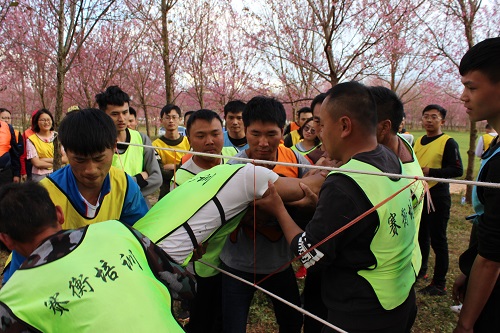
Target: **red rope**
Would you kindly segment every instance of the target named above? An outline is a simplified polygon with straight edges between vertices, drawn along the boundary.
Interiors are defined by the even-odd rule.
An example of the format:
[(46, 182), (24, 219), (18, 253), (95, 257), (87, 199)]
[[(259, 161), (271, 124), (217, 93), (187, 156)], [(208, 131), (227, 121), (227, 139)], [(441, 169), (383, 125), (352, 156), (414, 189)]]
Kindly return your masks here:
[(334, 232), (321, 241), (316, 244), (300, 255), (296, 257), (262, 279), (255, 284), (258, 285), (273, 275), (281, 271), (293, 262), (301, 258), (329, 240), (345, 230), (355, 224), (368, 215), (375, 211), (383, 205), (394, 198), (400, 193), (415, 183), (419, 179), (416, 179), (410, 183), (379, 203), (350, 222), (338, 229)]
[(257, 233), (256, 226), (256, 204), (255, 206), (256, 198), (256, 167), (254, 162), (251, 163), (254, 165), (253, 172), (254, 170), (254, 177), (253, 181), (254, 191), (253, 190), (254, 195), (254, 199), (253, 212), (254, 216), (253, 235), (253, 239), (254, 247), (253, 251), (254, 259), (254, 266), (253, 264), (254, 270), (254, 285), (256, 281), (256, 257), (257, 259), (256, 252), (256, 238), (257, 240), (256, 233)]

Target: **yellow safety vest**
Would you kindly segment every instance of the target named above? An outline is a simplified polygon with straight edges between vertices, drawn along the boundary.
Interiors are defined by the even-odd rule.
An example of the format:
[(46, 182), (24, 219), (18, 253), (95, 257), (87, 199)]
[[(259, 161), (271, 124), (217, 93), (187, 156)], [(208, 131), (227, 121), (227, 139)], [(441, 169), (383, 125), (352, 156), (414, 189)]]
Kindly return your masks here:
[[(422, 137), (415, 141), (414, 151), (421, 167), (425, 167), (437, 169), (442, 168), (442, 161), (445, 147), (446, 143), (451, 137), (447, 134), (443, 134), (437, 139), (428, 144), (424, 145), (421, 144)], [(435, 181), (429, 181), (428, 183), (430, 188), (436, 185), (438, 183)]]
[(116, 220), (120, 218), (126, 194), (126, 190), (128, 185), (126, 173), (114, 167), (111, 167), (109, 173), (111, 184), (111, 191), (104, 198), (94, 218), (88, 218), (77, 211), (71, 201), (61, 189), (54, 182), (50, 177), (44, 179), (39, 183), (47, 189), (52, 200), (55, 204), (61, 206), (63, 210), (65, 218), (64, 224), (62, 225), (63, 229), (74, 229), (83, 227), (90, 224), (111, 220)]
[(53, 141), (49, 142), (46, 142), (41, 139), (35, 134), (33, 134), (27, 139), (31, 142), (32, 142), (36, 149), (38, 157), (41, 158), (53, 158), (54, 156), (54, 146)]

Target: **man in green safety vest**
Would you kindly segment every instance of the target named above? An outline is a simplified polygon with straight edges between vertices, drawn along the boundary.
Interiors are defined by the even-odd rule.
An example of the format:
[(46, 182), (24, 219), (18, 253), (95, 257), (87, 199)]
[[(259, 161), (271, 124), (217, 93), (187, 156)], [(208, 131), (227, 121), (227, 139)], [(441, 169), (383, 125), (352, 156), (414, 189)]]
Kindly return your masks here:
[[(287, 240), (296, 255), (303, 255), (301, 260), (306, 268), (313, 267), (323, 270), (322, 289), (322, 299), (328, 309), (328, 322), (348, 331), (359, 331), (408, 332), (413, 324), (416, 314), (415, 294), (413, 288), (416, 277), (412, 264), (412, 257), (415, 246), (416, 227), (410, 189), (411, 181), (406, 179), (347, 172), (351, 170), (404, 174), (401, 163), (396, 155), (386, 147), (377, 143), (377, 115), (375, 102), (368, 88), (357, 82), (341, 83), (331, 89), (321, 107), (320, 118), (323, 144), (330, 157), (343, 163), (339, 170), (330, 173), (323, 184), (314, 216), (303, 230), (292, 220), (270, 184), (270, 195), (256, 202), (257, 207), (263, 209), (277, 217)], [(317, 247), (312, 247), (357, 218), (361, 220)], [(372, 209), (376, 211), (361, 218), (362, 214)], [(391, 199), (379, 207), (374, 207), (386, 199)], [(334, 332), (326, 326), (323, 332)]]
[(115, 220), (92, 224), (80, 229), (62, 230), (64, 216), (62, 208), (53, 204), (46, 189), (36, 183), (25, 183), (6, 186), (0, 190), (0, 240), (9, 248), (17, 251), (28, 258), (0, 291), (0, 331), (48, 332), (184, 332), (172, 314), (171, 298), (193, 298), (195, 288), (194, 280), (180, 267), (172, 262), (169, 256), (143, 235), (120, 222)]

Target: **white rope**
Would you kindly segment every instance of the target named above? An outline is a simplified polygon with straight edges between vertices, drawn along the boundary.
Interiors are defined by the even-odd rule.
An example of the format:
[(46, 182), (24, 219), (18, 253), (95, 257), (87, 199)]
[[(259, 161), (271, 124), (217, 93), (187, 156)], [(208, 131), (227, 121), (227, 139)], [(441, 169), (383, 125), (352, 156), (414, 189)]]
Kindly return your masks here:
[(312, 318), (333, 329), (339, 332), (346, 333), (348, 332), (340, 328), (319, 317), (284, 299), (276, 295), (257, 285), (231, 273), (224, 270), (216, 266), (210, 264), (201, 260), (197, 261), (201, 263), (219, 271), (224, 274), (225, 274), (235, 279), (248, 285), (252, 286), (266, 294), (284, 303), (293, 308), (297, 311)]
[(374, 172), (358, 170), (312, 165), (308, 165), (293, 163), (263, 160), (245, 158), (230, 156), (189, 151), (163, 147), (150, 146), (146, 145), (122, 142), (118, 142), (118, 144), (122, 144), (147, 148), (163, 150), (202, 156), (229, 159), (260, 164), (279, 165), (294, 167), (313, 169), (332, 171), (340, 171), (348, 173), (354, 173), (381, 176), (386, 176), (392, 178), (400, 178), (413, 179), (446, 183), (461, 184), (471, 186), (475, 186), (496, 188), (500, 188), (500, 183), (483, 182), (463, 180), (432, 177), (409, 175), (405, 175), (381, 172)]

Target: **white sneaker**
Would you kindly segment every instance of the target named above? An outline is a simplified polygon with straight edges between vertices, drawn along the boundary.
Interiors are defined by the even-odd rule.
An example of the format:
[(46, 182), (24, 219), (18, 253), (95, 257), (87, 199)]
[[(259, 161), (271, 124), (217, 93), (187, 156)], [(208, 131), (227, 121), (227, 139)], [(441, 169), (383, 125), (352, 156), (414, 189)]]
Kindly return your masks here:
[(458, 304), (460, 305), (456, 305), (450, 306), (451, 311), (455, 313), (460, 314), (462, 308), (462, 304)]

